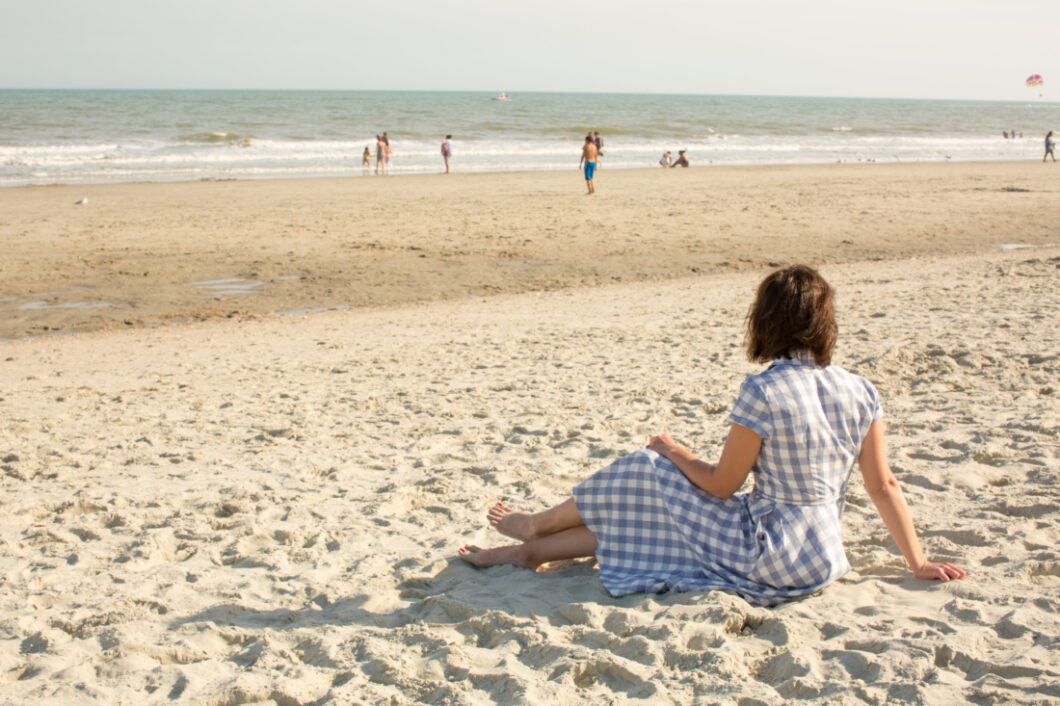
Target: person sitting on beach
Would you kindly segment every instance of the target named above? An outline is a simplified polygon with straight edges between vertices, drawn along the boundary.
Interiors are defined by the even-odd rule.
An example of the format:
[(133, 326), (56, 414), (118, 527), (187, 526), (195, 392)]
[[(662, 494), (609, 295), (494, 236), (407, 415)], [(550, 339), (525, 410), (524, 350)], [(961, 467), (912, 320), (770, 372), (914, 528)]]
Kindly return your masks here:
[(689, 167), (689, 162), (687, 158), (684, 150), (679, 150), (677, 159), (674, 162), (672, 166), (675, 167)]
[(1051, 156), (1054, 162), (1056, 161), (1054, 152), (1055, 144), (1052, 138), (1054, 132), (1050, 130), (1045, 137), (1045, 153), (1042, 161), (1045, 162), (1047, 157)]
[[(964, 578), (967, 572), (953, 564), (929, 562), (922, 552), (907, 504), (887, 461), (881, 407), (876, 390), (869, 381), (830, 364), (837, 336), (832, 289), (813, 268), (797, 265), (775, 271), (763, 280), (747, 318), (746, 351), (750, 360), (771, 365), (764, 371), (746, 378), (729, 418), (731, 425), (718, 464), (705, 463), (664, 434), (652, 438), (646, 447), (612, 463), (573, 488), (572, 497), (556, 507), (537, 513), (515, 512), (499, 502), (488, 511), (487, 520), (498, 532), (521, 542), (488, 550), (465, 544), (459, 557), (477, 567), (505, 564), (534, 569), (547, 562), (596, 555), (602, 585), (615, 597), (632, 593), (718, 589), (736, 592), (751, 602), (769, 605), (817, 591), (849, 571), (840, 529), (848, 478), (856, 461), (860, 466), (865, 489), (916, 578), (946, 581)], [(750, 472), (755, 480), (751, 492), (736, 494)]]
[(660, 166), (664, 168), (670, 168), (672, 165), (672, 157), (671, 152), (667, 151), (662, 156), (659, 161)]

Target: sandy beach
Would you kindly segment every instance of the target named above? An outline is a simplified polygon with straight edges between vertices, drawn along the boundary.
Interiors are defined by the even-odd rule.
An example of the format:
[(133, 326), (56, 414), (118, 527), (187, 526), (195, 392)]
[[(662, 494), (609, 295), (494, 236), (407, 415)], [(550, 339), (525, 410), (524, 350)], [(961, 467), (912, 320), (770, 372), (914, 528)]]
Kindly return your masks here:
[(823, 264), (993, 251), (1007, 243), (1043, 245), (1060, 241), (1053, 203), (1060, 188), (1060, 171), (1039, 163), (1012, 163), (819, 166), (666, 170), (600, 171), (598, 195), (588, 199), (580, 173), (523, 173), (279, 181), (246, 181), (0, 188), (0, 232), (5, 256), (0, 261), (0, 339), (218, 318), (244, 318), (331, 307), (358, 307), (744, 271), (761, 271), (772, 262), (800, 260)]
[[(1, 703), (402, 704), (616, 703), (735, 704), (1045, 704), (1060, 701), (1060, 405), (1057, 394), (1060, 347), (1060, 169), (1038, 163), (601, 171), (595, 197), (587, 198), (577, 172), (335, 180), (33, 187), (0, 190), (0, 388), (0, 645)], [(717, 457), (742, 377), (759, 370), (742, 356), (742, 321), (759, 280), (773, 264), (817, 265), (837, 290), (840, 337), (834, 362), (874, 381), (883, 399), (891, 460), (929, 555), (967, 567), (966, 581), (928, 584), (914, 580), (853, 473), (843, 527), (852, 571), (820, 593), (770, 609), (718, 592), (608, 597), (588, 560), (534, 574), (505, 566), (478, 571), (455, 558), (459, 545), (503, 542), (483, 520), (493, 502), (534, 510), (562, 501), (582, 477), (665, 431), (707, 459)]]

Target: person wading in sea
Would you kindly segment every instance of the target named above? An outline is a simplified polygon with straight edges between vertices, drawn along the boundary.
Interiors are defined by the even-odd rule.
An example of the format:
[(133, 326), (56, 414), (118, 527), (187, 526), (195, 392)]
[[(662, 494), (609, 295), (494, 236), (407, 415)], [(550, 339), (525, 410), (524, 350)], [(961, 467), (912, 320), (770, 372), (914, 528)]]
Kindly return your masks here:
[(447, 135), (441, 144), (441, 153), (443, 157), (445, 166), (445, 173), (450, 174), (450, 161), (452, 149), (451, 146), (451, 135)]

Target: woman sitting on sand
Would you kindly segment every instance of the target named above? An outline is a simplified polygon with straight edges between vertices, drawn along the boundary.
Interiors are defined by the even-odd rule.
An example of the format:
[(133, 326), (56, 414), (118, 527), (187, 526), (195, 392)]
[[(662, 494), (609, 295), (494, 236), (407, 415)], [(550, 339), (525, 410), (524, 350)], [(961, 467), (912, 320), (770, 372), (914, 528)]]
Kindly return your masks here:
[[(831, 286), (811, 267), (794, 266), (771, 273), (760, 285), (747, 321), (746, 350), (751, 361), (771, 364), (764, 372), (746, 378), (729, 419), (732, 424), (717, 465), (701, 461), (666, 435), (654, 436), (646, 448), (616, 461), (573, 488), (573, 497), (551, 509), (536, 514), (514, 512), (499, 503), (488, 512), (488, 521), (498, 531), (522, 543), (486, 550), (469, 545), (459, 550), (462, 559), (480, 568), (503, 563), (533, 569), (549, 561), (596, 555), (603, 585), (614, 597), (631, 593), (715, 589), (735, 591), (751, 602), (770, 605), (818, 590), (850, 569), (842, 544), (841, 519), (847, 480), (857, 460), (869, 495), (916, 577), (946, 581), (965, 577), (965, 571), (953, 564), (928, 562), (921, 549), (906, 502), (886, 460), (881, 406), (871, 382), (829, 364), (837, 335)], [(749, 472), (755, 476), (752, 491), (736, 495)]]

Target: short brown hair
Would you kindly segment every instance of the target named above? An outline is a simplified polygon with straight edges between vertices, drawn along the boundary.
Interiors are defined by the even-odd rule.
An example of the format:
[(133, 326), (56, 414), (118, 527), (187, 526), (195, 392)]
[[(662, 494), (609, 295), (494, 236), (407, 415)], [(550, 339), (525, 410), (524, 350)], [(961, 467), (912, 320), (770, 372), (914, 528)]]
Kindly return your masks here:
[(781, 358), (791, 358), (793, 353), (800, 350), (808, 350), (818, 365), (829, 366), (838, 331), (833, 306), (834, 291), (815, 269), (802, 265), (794, 265), (773, 272), (762, 281), (748, 315), (745, 341), (748, 358), (754, 362), (768, 362)]

